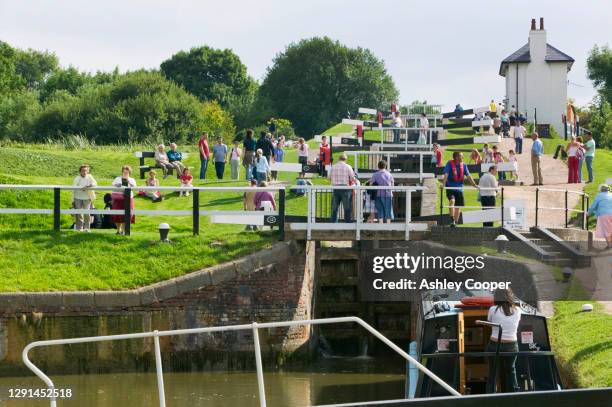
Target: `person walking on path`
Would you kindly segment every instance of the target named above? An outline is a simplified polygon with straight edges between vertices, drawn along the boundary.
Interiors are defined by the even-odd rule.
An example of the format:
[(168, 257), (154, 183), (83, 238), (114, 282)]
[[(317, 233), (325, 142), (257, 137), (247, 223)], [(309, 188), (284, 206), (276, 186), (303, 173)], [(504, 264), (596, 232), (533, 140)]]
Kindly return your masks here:
[(263, 131), (260, 133), (260, 137), (256, 143), (256, 148), (257, 150), (261, 149), (264, 157), (265, 157), (268, 163), (272, 162), (271, 158), (273, 153), (274, 148), (271, 139), (271, 134)]
[(200, 167), (200, 178), (201, 180), (205, 179), (208, 166), (208, 163), (210, 155), (209, 147), (208, 142), (208, 132), (204, 132), (201, 138), (198, 143), (198, 147), (200, 155), (201, 166)]
[(514, 131), (515, 149), (516, 154), (522, 154), (522, 150), (524, 135), (526, 134), (526, 130), (524, 126), (523, 125), (519, 123), (518, 125), (514, 127)]
[[(479, 192), (480, 200), (483, 209), (493, 209), (496, 205), (496, 199), (498, 184), (496, 177), (497, 173), (497, 167), (493, 165), (489, 167), (488, 172), (481, 177), (478, 184), (479, 188)], [(484, 222), (483, 225), (485, 227), (493, 227), (494, 223), (492, 222)]]
[[(386, 190), (382, 189), (375, 192), (377, 192), (375, 200), (376, 213), (378, 214), (379, 223), (390, 223), (394, 219), (392, 201), (393, 194), (391, 190)], [(378, 164), (378, 171), (374, 173), (369, 182), (370, 185), (383, 186), (394, 186), (394, 179), (387, 169), (387, 165), (386, 161), (382, 160)]]
[[(284, 160), (284, 140), (283, 136), (281, 136), (274, 147), (274, 149), (273, 162), (278, 163), (282, 163)], [(278, 178), (278, 171), (271, 171), (271, 179), (275, 182)]]
[[(81, 165), (79, 169), (79, 175), (76, 176), (73, 182), (73, 186), (81, 188), (73, 190), (73, 208), (79, 210), (87, 210), (91, 208), (92, 203), (95, 199), (95, 192), (89, 188), (97, 187), (97, 182), (89, 172), (90, 170), (89, 165)], [(75, 230), (89, 232), (91, 223), (89, 214), (85, 215), (81, 214), (75, 214)]]
[(223, 179), (225, 168), (227, 161), (228, 148), (223, 142), (222, 137), (217, 137), (216, 143), (213, 148), (213, 156), (217, 178), (220, 180)]
[(427, 144), (427, 137), (429, 126), (429, 122), (426, 114), (422, 112), (419, 122), (419, 128), (421, 129), (419, 132), (419, 138), (417, 142), (417, 144), (423, 145)]
[(597, 218), (597, 222), (595, 236), (597, 238), (602, 238), (606, 240), (607, 248), (612, 248), (612, 194), (610, 191), (610, 186), (606, 184), (599, 185), (599, 192), (588, 211), (588, 215), (595, 215)]
[(453, 154), (453, 159), (448, 161), (444, 169), (444, 174), (442, 182), (446, 188), (446, 195), (449, 201), (449, 213), (452, 219), (451, 227), (455, 227), (460, 215), (460, 207), (464, 206), (463, 186), (465, 177), (467, 177), (473, 187), (478, 187), (470, 174), (467, 166), (463, 161), (463, 153), (456, 150)]
[(263, 154), (263, 152), (261, 149), (257, 149), (256, 153), (255, 164), (255, 169), (256, 179), (259, 184), (263, 181), (267, 181), (268, 173), (270, 168), (267, 159)]
[[(308, 160), (309, 152), (308, 145), (303, 138), (299, 138), (297, 147), (298, 163), (302, 165), (303, 166), (308, 164)], [(300, 173), (303, 178), (304, 174), (305, 173), (301, 172)]]
[(232, 148), (230, 154), (230, 158), (231, 180), (238, 180), (240, 173), (240, 162), (242, 151), (239, 145), (239, 140), (234, 140)]
[(584, 145), (585, 151), (585, 161), (588, 174), (588, 179), (587, 183), (592, 183), (594, 178), (593, 175), (593, 163), (595, 156), (596, 144), (594, 140), (591, 132), (587, 132), (585, 136), (586, 140)]
[(243, 143), (244, 154), (243, 157), (243, 165), (245, 168), (246, 176), (246, 180), (249, 181), (255, 177), (254, 172), (254, 161), (256, 149), (256, 142), (253, 137), (253, 129), (247, 129), (245, 139)]
[(540, 140), (537, 132), (532, 133), (532, 139), (533, 141), (531, 151), (531, 162), (533, 177), (533, 182), (532, 186), (543, 185), (543, 181), (541, 165), (541, 159), (544, 153), (544, 147), (542, 141)]
[(579, 183), (579, 178), (578, 174), (579, 168), (579, 161), (578, 152), (580, 145), (575, 136), (572, 136), (570, 142), (566, 145), (566, 150), (568, 157), (568, 183)]
[[(346, 163), (347, 159), (347, 155), (343, 153), (340, 155), (338, 163), (332, 166), (328, 174), (328, 178), (330, 179), (333, 186), (350, 186), (355, 182), (355, 178), (353, 168)], [(332, 206), (332, 222), (337, 224), (340, 204), (342, 204), (344, 211), (344, 219), (345, 223), (350, 223), (352, 216), (352, 189), (333, 189)]]
[(494, 118), (497, 116), (497, 104), (493, 101), (495, 100), (491, 100), (491, 102), (489, 106), (489, 117), (493, 119)]

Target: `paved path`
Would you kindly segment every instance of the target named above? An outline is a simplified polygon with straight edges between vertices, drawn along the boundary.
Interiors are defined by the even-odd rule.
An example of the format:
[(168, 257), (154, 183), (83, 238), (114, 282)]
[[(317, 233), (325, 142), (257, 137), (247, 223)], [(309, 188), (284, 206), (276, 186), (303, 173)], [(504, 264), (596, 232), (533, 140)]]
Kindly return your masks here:
[[(518, 155), (519, 179), (525, 184), (521, 186), (504, 186), (504, 199), (520, 199), (525, 201), (527, 226), (535, 226), (535, 205), (536, 187), (531, 185), (533, 181), (530, 152), (532, 144), (532, 139), (524, 139), (523, 146), (523, 153)], [(544, 185), (540, 189), (567, 189), (571, 191), (582, 191), (583, 184), (567, 184), (567, 177), (568, 172), (566, 164), (562, 161), (553, 159), (549, 154), (542, 157), (542, 172), (544, 179)], [(547, 227), (557, 227), (565, 225), (565, 215), (563, 210), (540, 210), (538, 214), (538, 224)], [(539, 206), (563, 208), (565, 198), (563, 192), (551, 192), (540, 190)], [(499, 148), (506, 157), (509, 150), (515, 147), (514, 138), (503, 138)], [(580, 195), (569, 193), (568, 198), (568, 208), (575, 208), (580, 202)]]

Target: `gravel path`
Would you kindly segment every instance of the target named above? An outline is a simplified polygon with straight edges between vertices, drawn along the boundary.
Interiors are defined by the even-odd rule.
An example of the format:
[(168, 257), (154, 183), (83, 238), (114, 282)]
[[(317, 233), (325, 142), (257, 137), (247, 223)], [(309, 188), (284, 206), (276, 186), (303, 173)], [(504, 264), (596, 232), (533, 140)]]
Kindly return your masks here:
[[(519, 179), (525, 184), (521, 186), (504, 186), (504, 199), (520, 199), (525, 201), (527, 226), (535, 226), (535, 213), (536, 187), (531, 185), (533, 181), (531, 166), (531, 153), (532, 139), (524, 139), (523, 146), (523, 153), (518, 155)], [(544, 155), (542, 159), (542, 172), (544, 179), (544, 185), (540, 189), (560, 189), (581, 192), (584, 184), (567, 184), (567, 177), (568, 172), (566, 164), (562, 161), (553, 159), (551, 155)], [(540, 210), (538, 214), (538, 225), (546, 227), (554, 227), (565, 226), (565, 213), (561, 210)], [(539, 206), (549, 207), (564, 208), (565, 194), (561, 192), (551, 192), (540, 190)], [(504, 138), (500, 144), (501, 151), (506, 157), (509, 150), (515, 147), (514, 139)], [(580, 196), (571, 192), (568, 196), (568, 207), (573, 208), (580, 203)]]

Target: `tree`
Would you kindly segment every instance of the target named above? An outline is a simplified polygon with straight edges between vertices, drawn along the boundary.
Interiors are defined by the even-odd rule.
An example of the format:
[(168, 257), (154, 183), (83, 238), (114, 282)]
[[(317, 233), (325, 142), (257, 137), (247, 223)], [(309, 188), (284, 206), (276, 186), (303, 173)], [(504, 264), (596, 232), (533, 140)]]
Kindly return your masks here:
[(591, 50), (587, 60), (587, 72), (588, 78), (592, 81), (595, 87), (603, 98), (610, 103), (612, 103), (612, 50), (607, 46), (598, 47), (596, 44)]
[(23, 79), (27, 88), (32, 89), (38, 89), (44, 82), (49, 75), (58, 69), (59, 64), (57, 56), (53, 53), (36, 51), (36, 50), (29, 49), (27, 50), (16, 50), (15, 57), (15, 67), (17, 74), (21, 76)]
[(34, 121), (41, 110), (38, 94), (34, 91), (23, 90), (4, 97), (0, 98), (0, 138), (5, 138), (22, 141), (26, 140), (31, 132)]
[(214, 101), (209, 102), (205, 102), (202, 109), (204, 121), (206, 122), (206, 126), (205, 130), (211, 133), (211, 137), (222, 137), (225, 143), (231, 143), (235, 136), (236, 130), (233, 120), (230, 114), (222, 109), (218, 102)]
[(189, 52), (181, 51), (162, 63), (160, 67), (163, 74), (196, 96), (202, 101), (217, 101), (225, 109), (234, 98), (249, 97), (249, 93), (253, 91), (252, 80), (248, 77), (246, 67), (241, 61), (239, 57), (229, 49), (221, 50), (211, 48), (207, 46), (192, 48)]
[(22, 86), (22, 79), (17, 75), (15, 64), (15, 50), (11, 47), (7, 43), (0, 41), (0, 96), (6, 96), (18, 89)]
[(60, 90), (64, 90), (74, 95), (83, 86), (89, 83), (93, 83), (93, 78), (88, 74), (79, 72), (76, 68), (72, 67), (68, 67), (70, 68), (57, 70), (58, 71), (52, 73), (40, 87), (40, 97), (43, 102), (53, 95), (53, 93)]
[(275, 116), (287, 118), (293, 122), (298, 134), (309, 137), (330, 127), (346, 116), (347, 111), (354, 112), (360, 107), (381, 108), (396, 100), (399, 94), (392, 79), (386, 70), (384, 62), (375, 57), (369, 50), (361, 48), (352, 49), (328, 38), (315, 37), (289, 45), (284, 52), (276, 56), (260, 88), (260, 96), (271, 103)]

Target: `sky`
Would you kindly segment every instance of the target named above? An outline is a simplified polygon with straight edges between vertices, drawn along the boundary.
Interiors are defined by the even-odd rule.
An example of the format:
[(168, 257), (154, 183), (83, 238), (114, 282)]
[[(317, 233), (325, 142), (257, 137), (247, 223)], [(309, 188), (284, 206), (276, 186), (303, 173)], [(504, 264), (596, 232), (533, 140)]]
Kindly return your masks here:
[(55, 52), (63, 66), (71, 65), (85, 71), (111, 70), (118, 66), (120, 71), (159, 67), (160, 63), (180, 50), (203, 45), (219, 48), (230, 48), (241, 58), (251, 76), (261, 81), (276, 54), (283, 51), (289, 43), (316, 36), (327, 36), (349, 46), (367, 48), (384, 61), (400, 92), (400, 103), (406, 104), (416, 100), (425, 100), (452, 110), (457, 102), (466, 108), (486, 105), (491, 99), (500, 100), (504, 97), (504, 78), (498, 75), (500, 61), (527, 42), (531, 18), (545, 17), (548, 43), (576, 59), (569, 76), (568, 94), (580, 107), (590, 102), (596, 93), (586, 75), (586, 58), (594, 44), (604, 45), (612, 40), (612, 3), (608, 0), (580, 2), (561, 0), (514, 0), (505, 2), (440, 0), (421, 1), (269, 0), (200, 1), (116, 0), (93, 1), (45, 0), (0, 0), (0, 39), (14, 46)]

